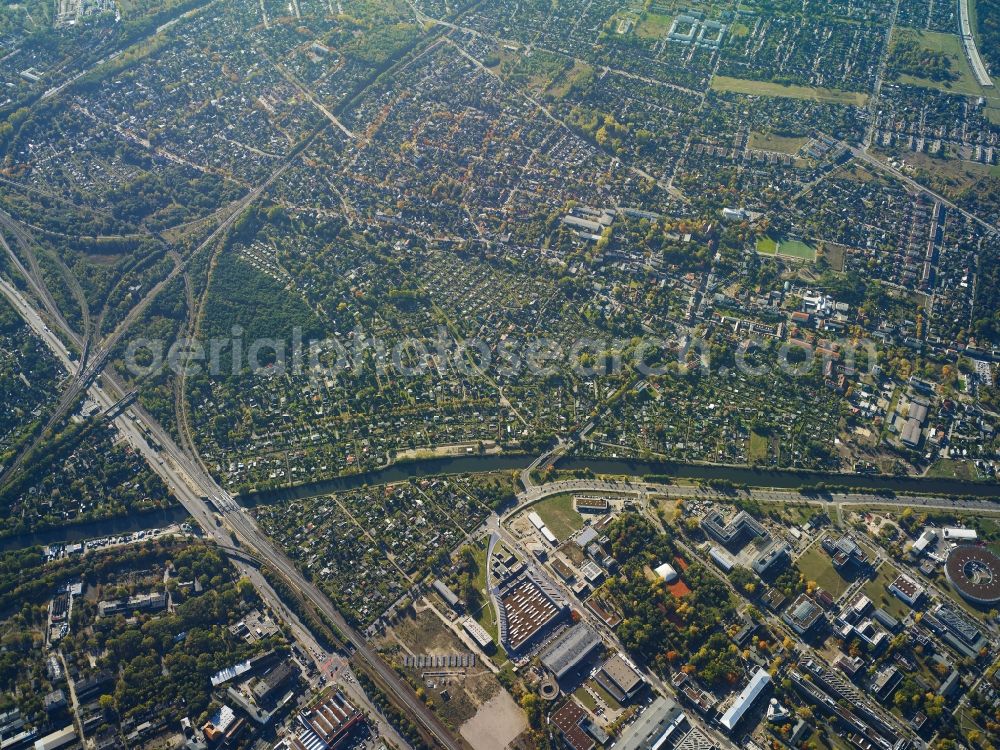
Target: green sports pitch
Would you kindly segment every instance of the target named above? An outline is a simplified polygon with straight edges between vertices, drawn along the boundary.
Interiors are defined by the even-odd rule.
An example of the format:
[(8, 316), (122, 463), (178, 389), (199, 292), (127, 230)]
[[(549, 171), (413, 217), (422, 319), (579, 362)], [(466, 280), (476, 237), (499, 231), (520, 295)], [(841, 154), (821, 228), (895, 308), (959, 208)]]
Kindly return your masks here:
[(768, 236), (764, 236), (757, 239), (756, 249), (759, 254), (766, 255), (778, 255), (813, 262), (816, 258), (816, 248), (800, 240), (776, 240)]

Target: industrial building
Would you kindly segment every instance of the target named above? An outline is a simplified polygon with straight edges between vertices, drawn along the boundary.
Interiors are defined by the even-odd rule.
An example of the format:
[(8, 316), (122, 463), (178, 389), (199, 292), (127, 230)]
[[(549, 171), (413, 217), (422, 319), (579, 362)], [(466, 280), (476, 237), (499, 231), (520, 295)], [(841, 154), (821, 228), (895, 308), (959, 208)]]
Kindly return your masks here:
[(500, 639), (509, 655), (518, 655), (538, 643), (551, 628), (563, 619), (569, 608), (556, 591), (525, 572), (507, 584), (499, 593)]
[(942, 536), (944, 540), (957, 543), (975, 543), (978, 539), (978, 532), (974, 529), (955, 527), (947, 527), (942, 530)]
[(620, 703), (625, 704), (641, 691), (645, 683), (640, 673), (624, 658), (617, 652), (602, 665), (596, 676), (596, 681)]
[(532, 511), (528, 515), (529, 520), (547, 542), (554, 546), (558, 544), (558, 540), (544, 522), (537, 512)]
[(905, 603), (911, 607), (916, 607), (919, 602), (923, 597), (925, 592), (924, 588), (909, 576), (901, 573), (894, 581), (887, 586), (888, 591)]
[(277, 695), (279, 691), (294, 679), (297, 675), (298, 671), (294, 664), (291, 660), (284, 660), (259, 679), (253, 688), (253, 697), (258, 704), (269, 701)]
[(342, 744), (352, 731), (362, 720), (362, 715), (338, 692), (334, 692), (314, 706), (299, 713), (297, 720), (301, 728), (296, 736), (282, 740), (274, 746), (274, 750), (334, 750)]
[(107, 600), (98, 603), (98, 616), (103, 617), (113, 616), (119, 614), (130, 614), (137, 611), (157, 611), (167, 608), (167, 595), (163, 593), (151, 593), (133, 596), (127, 599)]
[(770, 683), (770, 675), (763, 669), (758, 669), (753, 677), (734, 702), (720, 719), (720, 724), (731, 733), (744, 717), (747, 712), (764, 692)]
[(585, 623), (578, 623), (567, 630), (557, 638), (542, 652), (540, 659), (543, 666), (554, 674), (557, 680), (562, 678), (574, 670), (591, 654), (603, 645), (601, 638), (593, 628)]
[(34, 746), (34, 750), (57, 750), (68, 746), (78, 740), (77, 732), (74, 727), (70, 725), (61, 730), (52, 733), (35, 741)]
[(709, 556), (724, 572), (728, 573), (732, 571), (736, 564), (735, 560), (723, 550), (715, 546), (711, 546), (709, 550)]
[(450, 608), (457, 611), (460, 607), (460, 599), (450, 588), (439, 579), (436, 579), (433, 584), (433, 587), (436, 592), (445, 602)]
[(581, 495), (573, 497), (574, 507), (577, 512), (583, 514), (600, 514), (607, 513), (611, 507), (608, 499), (604, 497), (598, 497)]
[(490, 635), (480, 624), (470, 617), (466, 617), (462, 623), (463, 629), (482, 650), (489, 651), (494, 647), (494, 641)]
[(564, 742), (573, 750), (592, 750), (596, 745), (595, 737), (590, 733), (594, 727), (588, 713), (571, 698), (551, 716), (551, 720), (557, 729)]
[(686, 733), (689, 727), (687, 717), (676, 701), (665, 697), (659, 697), (643, 711), (640, 716), (623, 736), (617, 746), (619, 750), (658, 750), (664, 747), (670, 747)]

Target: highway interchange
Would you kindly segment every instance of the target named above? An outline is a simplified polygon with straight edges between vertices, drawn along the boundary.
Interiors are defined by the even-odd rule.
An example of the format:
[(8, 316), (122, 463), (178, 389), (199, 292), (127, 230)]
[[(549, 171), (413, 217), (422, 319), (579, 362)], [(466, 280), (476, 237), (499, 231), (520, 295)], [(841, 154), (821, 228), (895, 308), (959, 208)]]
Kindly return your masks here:
[[(323, 655), (312, 636), (290, 612), (260, 572), (246, 561), (251, 558), (269, 567), (340, 630), (351, 643), (353, 665), (371, 674), (441, 747), (453, 750), (466, 747), (464, 741), (452, 734), (414, 692), (344, 619), (329, 598), (302, 574), (233, 497), (215, 481), (196, 458), (185, 453), (155, 419), (138, 404), (132, 404), (114, 419), (114, 425), (163, 480), (207, 537), (230, 555), (239, 571), (251, 581), (261, 596), (274, 610), (285, 614), (297, 636), (320, 661)], [(111, 346), (106, 344), (84, 369), (34, 306), (12, 283), (0, 278), (0, 291), (71, 376), (66, 393), (86, 391), (87, 397), (104, 413), (116, 406), (128, 390), (105, 365)], [(524, 488), (515, 508), (489, 522), (490, 529), (514, 547), (518, 546), (503, 524), (514, 513), (555, 493), (584, 491), (633, 493), (643, 500), (653, 495), (711, 498), (727, 493), (694, 485), (653, 483), (641, 481), (588, 479), (559, 481), (538, 486), (531, 479), (532, 470), (549, 464), (571, 444), (562, 441), (521, 473)], [(742, 490), (743, 495), (762, 502), (804, 502), (837, 508), (838, 515), (845, 505), (874, 505), (1000, 511), (1000, 502), (994, 499), (943, 498), (934, 496), (877, 496), (855, 493), (835, 493), (821, 498), (765, 488)], [(57, 310), (47, 309), (45, 290), (22, 265), (21, 270), (44, 306), (50, 324), (59, 328), (66, 339), (85, 351), (85, 340), (71, 330)], [(600, 627), (613, 644), (618, 642), (614, 634)], [(117, 340), (125, 331), (120, 325), (112, 339)], [(350, 690), (357, 700), (362, 700), (358, 687)], [(6, 252), (16, 258), (4, 241)], [(328, 668), (336, 657), (325, 660)]]
[[(183, 452), (161, 426), (141, 407), (134, 405), (113, 421), (121, 433), (165, 482), (177, 499), (203, 531), (207, 539), (229, 550), (236, 543), (272, 569), (295, 590), (328, 618), (352, 644), (354, 665), (372, 673), (397, 702), (406, 707), (411, 716), (447, 750), (457, 750), (464, 747), (417, 696), (414, 692), (345, 620), (327, 596), (306, 578), (260, 529), (248, 513), (195, 462)], [(46, 324), (39, 313), (15, 287), (5, 280), (0, 280), (0, 291), (70, 374), (77, 372), (77, 364), (64, 344)], [(87, 396), (104, 411), (112, 407), (124, 393), (124, 389), (106, 373), (96, 377), (87, 390)], [(280, 599), (258, 572), (248, 576), (262, 597), (274, 606)], [(250, 566), (231, 553), (238, 568), (246, 575)], [(218, 507), (222, 520), (220, 524), (209, 502)], [(159, 445), (159, 450), (151, 446), (147, 436), (151, 436)]]

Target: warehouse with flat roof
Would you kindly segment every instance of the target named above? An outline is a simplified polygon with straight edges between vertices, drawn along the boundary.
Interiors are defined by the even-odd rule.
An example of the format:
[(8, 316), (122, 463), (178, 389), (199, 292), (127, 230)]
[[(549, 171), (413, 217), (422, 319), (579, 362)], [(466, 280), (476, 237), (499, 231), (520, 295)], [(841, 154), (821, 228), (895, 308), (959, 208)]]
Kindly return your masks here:
[(514, 655), (526, 650), (541, 640), (549, 629), (559, 622), (569, 609), (556, 592), (544, 586), (530, 575), (522, 574), (503, 589), (498, 597), (500, 604), (500, 633), (501, 641), (509, 654)]
[(557, 680), (562, 678), (574, 670), (591, 654), (603, 644), (602, 640), (596, 631), (589, 625), (585, 623), (578, 623), (568, 629), (556, 639), (542, 653), (540, 659), (543, 666), (554, 674)]
[(617, 700), (624, 704), (638, 693), (645, 684), (642, 677), (636, 669), (617, 652), (603, 664), (596, 676), (597, 682)]

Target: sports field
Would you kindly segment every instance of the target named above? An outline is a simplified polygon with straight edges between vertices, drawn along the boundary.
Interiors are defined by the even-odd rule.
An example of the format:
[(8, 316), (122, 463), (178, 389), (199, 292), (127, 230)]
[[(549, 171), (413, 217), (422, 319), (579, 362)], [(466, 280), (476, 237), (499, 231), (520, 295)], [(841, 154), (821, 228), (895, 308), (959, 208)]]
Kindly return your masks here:
[(814, 262), (816, 258), (816, 248), (800, 240), (777, 240), (768, 236), (758, 237), (756, 248), (757, 252), (762, 255), (779, 255), (785, 257)]

